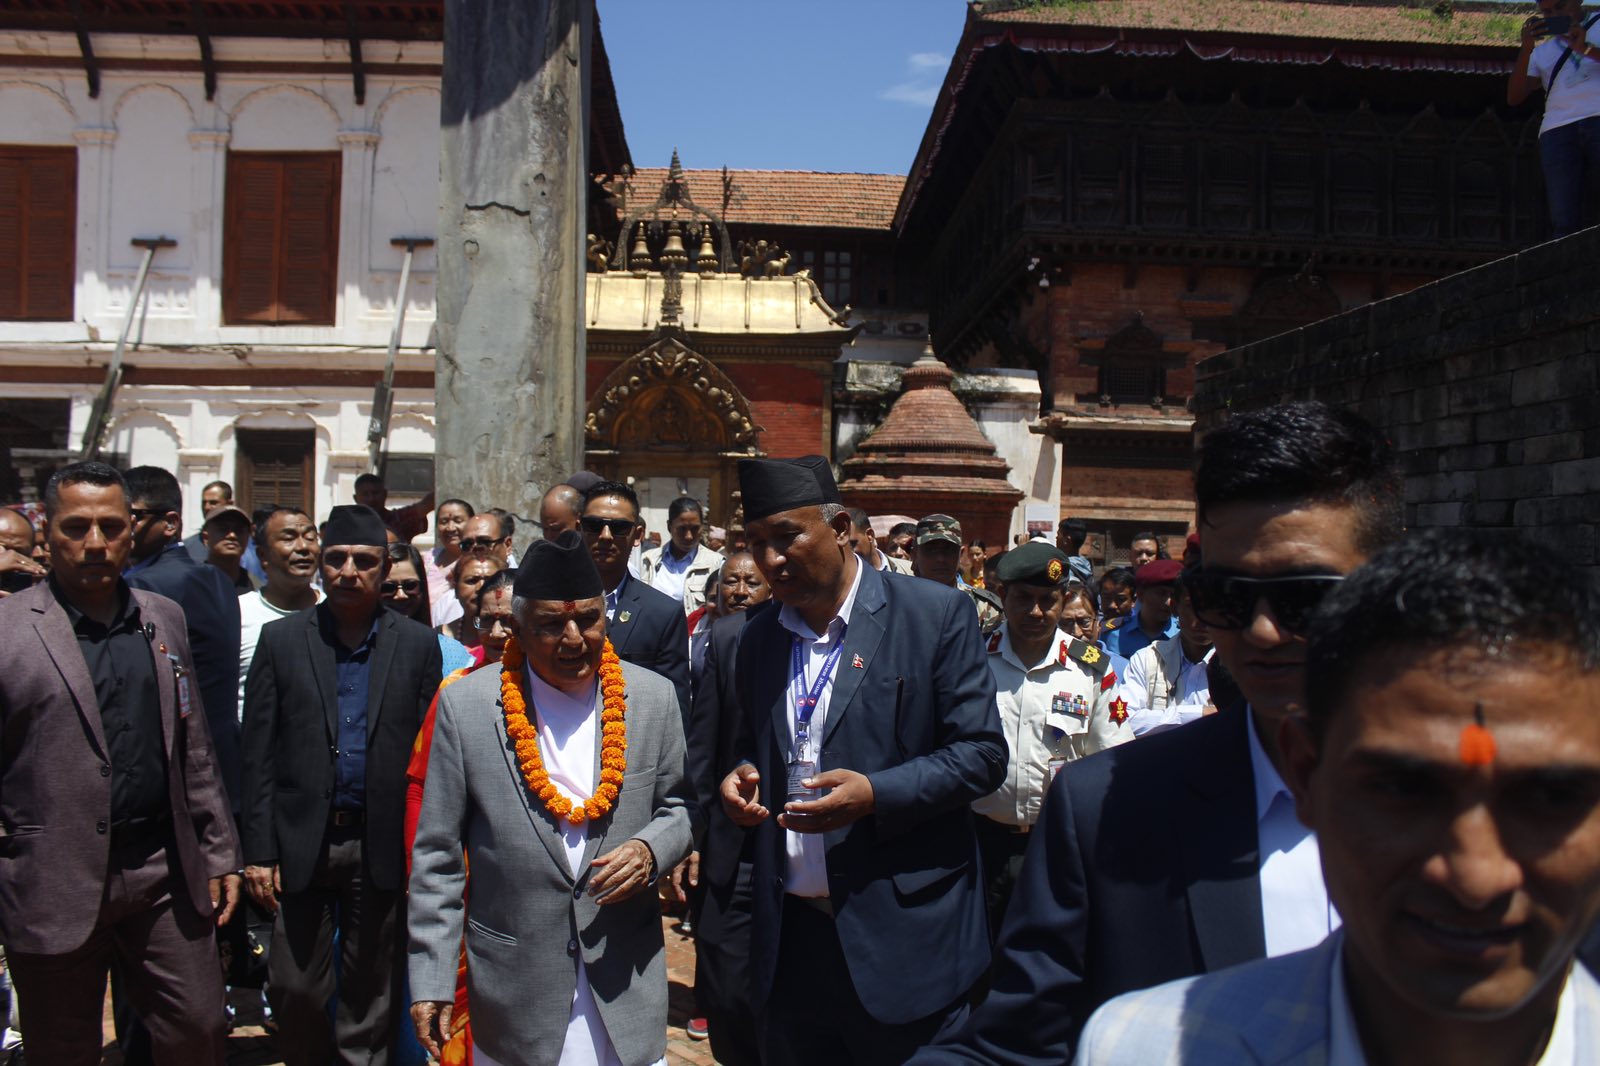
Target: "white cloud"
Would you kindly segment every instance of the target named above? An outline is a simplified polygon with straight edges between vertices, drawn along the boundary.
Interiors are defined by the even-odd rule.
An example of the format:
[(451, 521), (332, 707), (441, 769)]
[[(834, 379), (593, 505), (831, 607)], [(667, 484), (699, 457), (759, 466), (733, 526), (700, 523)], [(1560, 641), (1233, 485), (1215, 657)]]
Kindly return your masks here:
[(908, 79), (884, 89), (879, 94), (881, 99), (908, 104), (919, 107), (931, 107), (937, 98), (942, 73), (949, 62), (948, 56), (934, 52), (911, 53), (906, 60)]
[(939, 88), (938, 84), (919, 84), (908, 82), (888, 87), (880, 93), (880, 98), (890, 101), (900, 102), (923, 107), (931, 107), (937, 97)]

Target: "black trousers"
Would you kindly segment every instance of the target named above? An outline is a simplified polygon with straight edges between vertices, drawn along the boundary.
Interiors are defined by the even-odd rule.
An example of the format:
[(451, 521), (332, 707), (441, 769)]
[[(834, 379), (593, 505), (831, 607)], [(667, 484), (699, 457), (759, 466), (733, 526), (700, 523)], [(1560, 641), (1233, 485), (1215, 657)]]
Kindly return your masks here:
[(776, 977), (762, 1027), (766, 1066), (817, 1066), (822, 1063), (850, 1066), (898, 1066), (943, 1032), (959, 1027), (969, 1013), (966, 998), (917, 1021), (899, 1025), (880, 1022), (865, 1010), (854, 987), (832, 917), (792, 897), (784, 897)]
[[(395, 1029), (394, 1009), (400, 1004), (400, 944), (404, 942), (403, 893), (374, 890), (370, 885), (363, 860), (362, 828), (330, 829), (309, 886), (304, 891), (282, 894), (268, 958), (268, 999), (278, 1023), (277, 1048), (287, 1066), (323, 1066), (335, 1062), (368, 1066), (388, 1066)], [(340, 959), (336, 983), (333, 964), (334, 928), (338, 927)], [(331, 1026), (326, 1007), (338, 996)]]
[(1030, 834), (1013, 832), (1011, 828), (979, 815), (973, 818), (981, 859), (983, 880), (991, 940), (997, 941), (1000, 926), (1018, 877)]
[(756, 1008), (751, 996), (750, 949), (752, 904), (750, 864), (740, 863), (733, 880), (717, 885), (703, 879), (700, 904), (694, 918), (696, 955), (695, 978), (696, 1001), (707, 1020), (713, 1057), (722, 1066), (760, 1066), (759, 1030), (755, 1020)]

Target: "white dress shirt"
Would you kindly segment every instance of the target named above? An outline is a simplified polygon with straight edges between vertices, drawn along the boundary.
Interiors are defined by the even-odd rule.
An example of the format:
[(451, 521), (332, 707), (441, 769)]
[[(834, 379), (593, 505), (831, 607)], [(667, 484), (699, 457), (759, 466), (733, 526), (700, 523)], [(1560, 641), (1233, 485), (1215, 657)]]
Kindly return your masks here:
[(674, 547), (670, 543), (662, 547), (658, 563), (651, 577), (650, 583), (654, 588), (675, 600), (682, 601), (684, 597), (685, 579), (689, 569), (698, 556), (698, 550), (680, 558), (674, 554)]
[(607, 592), (605, 596), (607, 622), (614, 622), (620, 594), (632, 576), (625, 572), (622, 578), (614, 589)]
[[(598, 712), (598, 682), (591, 682), (579, 696), (572, 696), (543, 682), (530, 667), (525, 667), (531, 718), (538, 732), (540, 755), (552, 784), (566, 798), (577, 805), (592, 797), (594, 791)], [(594, 999), (581, 955), (576, 959), (576, 984), (559, 1066), (621, 1066)], [(577, 827), (563, 820), (560, 827), (569, 868), (574, 877), (580, 879), (589, 823)], [(475, 1046), (473, 1059), (483, 1066), (501, 1066)]]
[[(829, 654), (843, 639), (861, 581), (862, 566), (858, 561), (853, 583), (839, 610), (820, 635), (811, 629), (797, 611), (783, 604), (778, 617), (779, 624), (801, 639), (805, 688), (809, 691)], [(786, 829), (785, 892), (798, 896), (827, 898), (829, 894), (824, 835), (820, 833), (800, 833)], [(841, 670), (852, 668), (841, 656), (834, 671), (823, 686), (810, 720), (810, 735), (818, 749), (825, 730), (833, 684)], [(791, 677), (788, 689), (789, 750), (792, 750), (796, 727), (795, 683)], [(790, 659), (785, 659), (785, 674), (791, 670)], [(822, 760), (817, 759), (817, 773), (823, 770)]]
[[(1346, 984), (1346, 969), (1343, 964), (1344, 947), (1343, 942), (1333, 955), (1329, 985), (1329, 1036), (1327, 1066), (1367, 1066), (1367, 1061), (1355, 1021)], [(1576, 1023), (1577, 1007), (1569, 971), (1562, 990), (1553, 1027), (1544, 1051), (1534, 1066), (1578, 1066)]]
[(1320, 865), (1320, 852), (1315, 834), (1298, 820), (1292, 796), (1260, 743), (1252, 720), (1247, 726), (1255, 794), (1259, 850), (1259, 868), (1266, 955), (1271, 958), (1316, 946), (1341, 924), (1339, 915), (1329, 900)]
[[(1208, 648), (1200, 661), (1190, 661), (1182, 649), (1181, 637), (1172, 637), (1141, 649), (1132, 656), (1121, 684), (1120, 695), (1128, 703), (1129, 725), (1136, 737), (1163, 731), (1200, 719), (1210, 700), (1207, 666), (1214, 655), (1214, 648)], [(1157, 694), (1155, 687), (1164, 680), (1167, 691)], [(1155, 709), (1158, 694), (1164, 698), (1164, 707)]]

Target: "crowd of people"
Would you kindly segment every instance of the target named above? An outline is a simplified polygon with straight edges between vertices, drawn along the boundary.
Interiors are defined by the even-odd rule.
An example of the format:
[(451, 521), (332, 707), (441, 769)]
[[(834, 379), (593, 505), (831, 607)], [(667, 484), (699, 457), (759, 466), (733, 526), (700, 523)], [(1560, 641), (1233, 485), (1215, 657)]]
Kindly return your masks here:
[(742, 528), (713, 529), (703, 501), (676, 499), (654, 545), (631, 487), (582, 471), (544, 493), (536, 537), (518, 555), (514, 514), (455, 498), (392, 509), (372, 474), (321, 521), (291, 505), (241, 512), (225, 482), (204, 487), (202, 530), (184, 539), (180, 485), (168, 470), (76, 462), (50, 478), (41, 522), (0, 509), (0, 848), (0, 934), (18, 1002), (5, 1038), (40, 1063), (98, 1063), (107, 974), (125, 1062), (222, 1063), (232, 1003), (256, 987), (286, 1064), (418, 1062), (648, 1066), (665, 1060), (668, 1000), (661, 909), (677, 910), (696, 943), (691, 1031), (726, 1066), (1093, 1063), (1578, 1063), (1600, 1049), (1600, 941), (1590, 935), (1600, 911), (1600, 589), (1539, 544), (1464, 530), (1405, 533), (1393, 450), (1360, 418), (1316, 403), (1235, 415), (1203, 438), (1195, 470), (1196, 528), (1175, 560), (1155, 533), (1134, 536), (1127, 566), (1094, 567), (1081, 520), (992, 552), (939, 512), (876, 534), (870, 514), (844, 506), (824, 458), (741, 460)]

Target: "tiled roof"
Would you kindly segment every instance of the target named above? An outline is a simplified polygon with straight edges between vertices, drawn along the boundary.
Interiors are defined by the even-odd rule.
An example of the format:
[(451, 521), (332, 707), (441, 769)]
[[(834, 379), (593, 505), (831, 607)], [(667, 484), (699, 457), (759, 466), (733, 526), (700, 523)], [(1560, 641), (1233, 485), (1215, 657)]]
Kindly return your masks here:
[[(683, 172), (695, 203), (724, 215), (724, 221), (733, 224), (889, 230), (905, 179), (904, 175), (739, 169), (729, 169), (733, 193), (725, 212), (723, 202), (723, 170), (687, 169)], [(648, 167), (635, 170), (629, 196), (632, 203), (653, 201), (667, 178), (668, 167)]]
[(1416, 6), (1385, 0), (1378, 2), (1321, 2), (1314, 0), (1069, 0), (1063, 3), (1022, 7), (991, 0), (974, 13), (976, 23), (995, 27), (1074, 26), (1104, 30), (1147, 30), (1244, 36), (1291, 38), (1321, 43), (1362, 42), (1481, 46), (1515, 46), (1526, 11), (1501, 4), (1456, 2), (1448, 15), (1436, 14), (1432, 5)]

